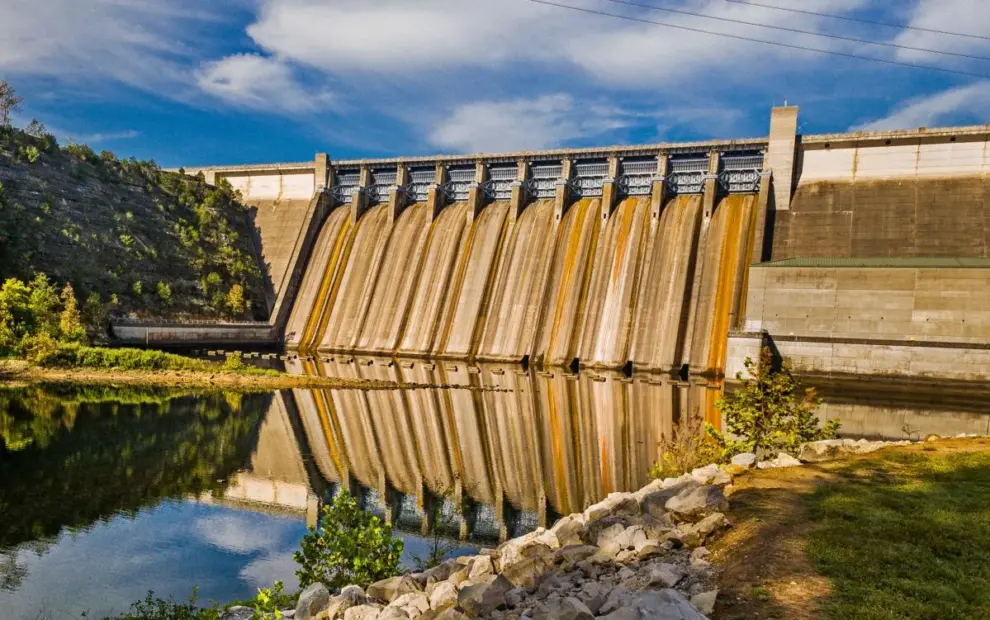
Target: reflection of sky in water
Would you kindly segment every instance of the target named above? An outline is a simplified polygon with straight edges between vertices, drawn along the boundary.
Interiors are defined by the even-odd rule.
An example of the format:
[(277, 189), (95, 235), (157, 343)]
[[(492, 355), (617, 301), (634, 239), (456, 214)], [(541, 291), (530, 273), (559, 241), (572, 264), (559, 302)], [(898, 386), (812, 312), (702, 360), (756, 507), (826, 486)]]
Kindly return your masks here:
[[(40, 611), (46, 611), (53, 620), (77, 619), (88, 610), (90, 618), (100, 619), (104, 614), (124, 612), (131, 603), (144, 597), (152, 589), (157, 597), (185, 600), (197, 584), (200, 602), (223, 601), (252, 596), (258, 587), (269, 587), (277, 579), (285, 582), (287, 591), (297, 587), (292, 553), (307, 530), (303, 519), (270, 515), (187, 502), (167, 502), (151, 509), (140, 511), (135, 518), (117, 517), (83, 532), (65, 532), (40, 556), (25, 546), (16, 551), (18, 562), (28, 573), (17, 592), (0, 591), (0, 617), (4, 620), (34, 620)], [(414, 554), (424, 556), (429, 552), (428, 542), (420, 537), (402, 536), (406, 541), (403, 563), (411, 566)], [(465, 547), (457, 551), (468, 553), (473, 548)]]

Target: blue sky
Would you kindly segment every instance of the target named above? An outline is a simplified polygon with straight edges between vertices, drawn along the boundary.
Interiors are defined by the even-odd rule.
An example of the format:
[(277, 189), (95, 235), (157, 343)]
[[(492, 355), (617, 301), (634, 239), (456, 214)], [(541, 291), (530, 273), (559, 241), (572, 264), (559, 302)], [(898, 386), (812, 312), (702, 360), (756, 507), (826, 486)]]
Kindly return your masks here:
[[(12, 82), (26, 101), (17, 122), (39, 119), (60, 136), (168, 166), (307, 160), (319, 151), (340, 158), (467, 152), (765, 135), (772, 104), (801, 105), (801, 133), (981, 123), (990, 122), (990, 79), (931, 72), (785, 49), (543, 6), (524, 0), (23, 0), (0, 0), (0, 77)], [(635, 0), (641, 3), (815, 32), (826, 32), (908, 46), (990, 57), (990, 40), (859, 24), (717, 0)], [(768, 4), (990, 37), (990, 2), (978, 0), (762, 0)], [(830, 39), (623, 6), (607, 0), (557, 0), (565, 4), (798, 45), (990, 75), (990, 62)]]

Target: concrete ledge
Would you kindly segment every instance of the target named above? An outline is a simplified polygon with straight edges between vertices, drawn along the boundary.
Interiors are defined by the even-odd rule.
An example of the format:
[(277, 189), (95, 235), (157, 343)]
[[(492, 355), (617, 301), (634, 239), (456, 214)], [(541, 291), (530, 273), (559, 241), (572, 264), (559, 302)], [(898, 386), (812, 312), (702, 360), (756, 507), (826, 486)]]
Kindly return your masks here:
[(785, 360), (790, 363), (794, 372), (805, 375), (885, 377), (891, 379), (923, 379), (968, 382), (984, 382), (990, 374), (990, 343), (962, 343), (927, 341), (910, 342), (886, 340), (822, 338), (737, 332), (730, 335), (728, 344), (726, 376), (734, 377), (737, 372), (744, 372), (743, 360), (747, 357), (754, 358), (765, 341)]
[(275, 327), (267, 323), (216, 323), (134, 322), (122, 321), (111, 323), (111, 330), (115, 344), (138, 346), (225, 345), (256, 346), (270, 346), (279, 343)]

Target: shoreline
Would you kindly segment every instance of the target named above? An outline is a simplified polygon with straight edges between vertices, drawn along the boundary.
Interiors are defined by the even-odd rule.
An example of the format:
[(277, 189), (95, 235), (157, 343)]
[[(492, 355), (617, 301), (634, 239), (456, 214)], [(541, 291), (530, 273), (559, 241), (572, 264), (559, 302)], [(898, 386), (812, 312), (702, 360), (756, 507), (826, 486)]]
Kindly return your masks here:
[[(35, 366), (23, 360), (0, 360), (0, 387), (16, 387), (34, 384), (117, 385), (169, 388), (176, 387), (211, 389), (226, 389), (240, 391), (266, 391), (297, 388), (351, 389), (383, 390), (434, 387), (422, 384), (306, 375), (247, 373), (216, 371), (99, 369), (95, 368), (47, 368)], [(470, 390), (470, 386), (445, 386), (450, 387), (464, 387)]]

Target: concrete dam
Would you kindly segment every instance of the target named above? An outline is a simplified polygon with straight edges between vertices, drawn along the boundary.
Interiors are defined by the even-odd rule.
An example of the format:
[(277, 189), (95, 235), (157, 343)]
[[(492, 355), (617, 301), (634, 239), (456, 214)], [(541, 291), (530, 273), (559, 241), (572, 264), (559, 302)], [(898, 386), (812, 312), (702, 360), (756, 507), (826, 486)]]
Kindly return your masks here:
[[(796, 107), (773, 109), (769, 135), (763, 138), (499, 154), (332, 161), (324, 154), (307, 163), (204, 168), (208, 181), (226, 178), (253, 209), (259, 250), (270, 277), (270, 335), (305, 356), (345, 354), (510, 362), (731, 376), (764, 343), (770, 343), (801, 372), (974, 380), (990, 377), (990, 208), (987, 201), (988, 126), (798, 136)], [(189, 340), (210, 339), (191, 328)]]

